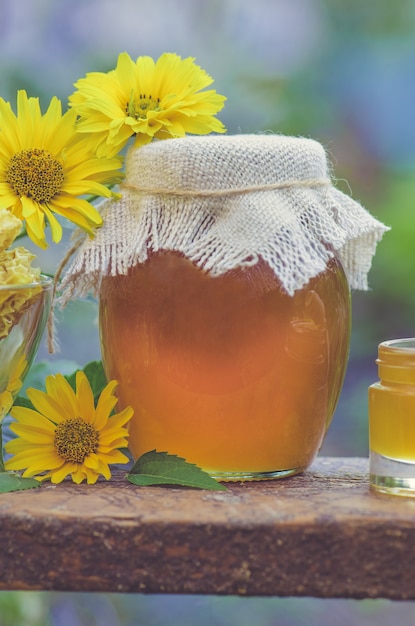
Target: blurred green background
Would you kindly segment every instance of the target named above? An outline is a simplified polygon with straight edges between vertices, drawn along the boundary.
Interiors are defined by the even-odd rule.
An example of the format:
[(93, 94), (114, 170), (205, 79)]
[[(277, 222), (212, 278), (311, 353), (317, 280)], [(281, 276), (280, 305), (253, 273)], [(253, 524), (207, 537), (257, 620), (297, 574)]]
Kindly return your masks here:
[[(327, 150), (340, 188), (354, 197), (392, 229), (380, 243), (369, 278), (370, 291), (353, 293), (353, 331), (348, 373), (335, 417), (321, 454), (367, 456), (367, 387), (378, 378), (374, 362), (380, 340), (415, 335), (415, 129), (415, 1), (407, 0), (178, 0), (0, 0), (0, 95), (15, 106), (16, 90), (24, 88), (46, 106), (53, 94), (66, 101), (75, 81), (89, 71), (106, 71), (114, 67), (118, 53), (125, 50), (133, 57), (146, 54), (157, 58), (164, 50), (191, 57), (215, 78), (214, 88), (229, 98), (220, 117), (232, 134), (266, 131), (312, 137), (321, 141)], [(39, 625), (63, 626), (147, 624), (198, 625), (234, 624), (258, 626), (385, 624), (397, 619), (402, 626), (415, 623), (415, 608), (409, 603), (326, 601), (303, 599), (259, 599), (119, 596), (1, 592), (0, 597), (0, 626)], [(99, 356), (96, 303), (91, 300), (73, 304), (59, 317), (60, 354), (50, 357), (42, 346), (31, 379), (44, 376), (43, 359), (48, 361), (47, 368), (66, 372)], [(42, 269), (54, 272), (63, 249), (38, 254)]]

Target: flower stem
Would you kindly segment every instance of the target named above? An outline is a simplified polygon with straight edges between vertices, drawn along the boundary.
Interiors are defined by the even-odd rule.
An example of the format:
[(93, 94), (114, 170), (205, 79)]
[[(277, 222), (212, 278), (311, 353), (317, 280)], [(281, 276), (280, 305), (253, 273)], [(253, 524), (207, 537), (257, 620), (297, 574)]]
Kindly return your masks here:
[(2, 431), (2, 427), (0, 423), (0, 473), (6, 472), (5, 466), (4, 465), (3, 450)]

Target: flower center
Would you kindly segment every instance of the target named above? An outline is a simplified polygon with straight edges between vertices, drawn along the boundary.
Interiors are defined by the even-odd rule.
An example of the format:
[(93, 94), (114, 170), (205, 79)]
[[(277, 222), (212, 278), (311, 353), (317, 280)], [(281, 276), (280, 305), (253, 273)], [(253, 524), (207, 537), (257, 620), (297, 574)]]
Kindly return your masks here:
[(6, 179), (17, 195), (31, 198), (35, 201), (40, 203), (50, 201), (59, 191), (64, 181), (63, 166), (48, 151), (35, 148), (22, 151), (13, 155), (6, 171)]
[(87, 455), (97, 451), (99, 442), (99, 434), (93, 426), (87, 423), (81, 418), (76, 418), (63, 421), (56, 426), (54, 441), (54, 445), (58, 455), (66, 461), (71, 462), (82, 463)]
[(140, 94), (138, 99), (132, 99), (127, 103), (126, 110), (127, 114), (131, 117), (138, 119), (146, 119), (148, 111), (158, 111), (160, 108), (160, 98), (154, 99), (151, 95), (147, 97), (145, 94)]

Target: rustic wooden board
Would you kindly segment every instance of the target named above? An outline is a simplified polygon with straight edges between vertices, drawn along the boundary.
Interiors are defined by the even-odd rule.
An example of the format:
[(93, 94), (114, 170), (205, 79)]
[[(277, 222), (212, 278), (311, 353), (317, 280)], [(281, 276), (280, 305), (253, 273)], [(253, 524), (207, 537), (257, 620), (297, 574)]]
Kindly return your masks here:
[(45, 485), (36, 490), (0, 495), (0, 589), (28, 589), (86, 591), (338, 597), (350, 598), (379, 597), (398, 599), (415, 599), (415, 499), (378, 495), (368, 489), (368, 460), (351, 458), (321, 458), (303, 475), (277, 481), (229, 484), (229, 492), (213, 492), (161, 487), (136, 487), (125, 481), (121, 473), (109, 482), (77, 486), (69, 482), (57, 486)]

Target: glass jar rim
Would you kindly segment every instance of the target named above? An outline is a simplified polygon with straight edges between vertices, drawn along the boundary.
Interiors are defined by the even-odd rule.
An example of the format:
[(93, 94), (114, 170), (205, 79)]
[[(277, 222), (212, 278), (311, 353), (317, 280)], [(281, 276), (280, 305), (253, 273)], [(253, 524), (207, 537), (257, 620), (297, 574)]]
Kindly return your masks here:
[(378, 373), (381, 381), (387, 381), (390, 383), (395, 383), (415, 385), (415, 338), (403, 338), (381, 342), (378, 347), (378, 357), (376, 360), (378, 367)]
[(379, 344), (379, 349), (386, 349), (386, 350), (390, 349), (396, 351), (400, 350), (404, 352), (415, 351), (415, 338), (402, 338), (400, 339), (395, 339), (384, 341)]
[(53, 277), (46, 275), (41, 274), (38, 281), (34, 281), (30, 283), (16, 283), (4, 284), (0, 285), (0, 291), (17, 290), (22, 290), (35, 288), (40, 286), (43, 287), (49, 287), (53, 285)]

